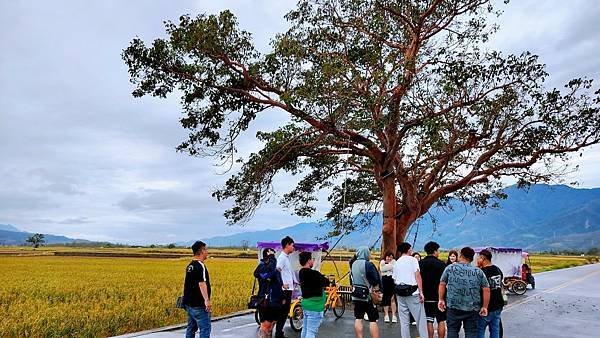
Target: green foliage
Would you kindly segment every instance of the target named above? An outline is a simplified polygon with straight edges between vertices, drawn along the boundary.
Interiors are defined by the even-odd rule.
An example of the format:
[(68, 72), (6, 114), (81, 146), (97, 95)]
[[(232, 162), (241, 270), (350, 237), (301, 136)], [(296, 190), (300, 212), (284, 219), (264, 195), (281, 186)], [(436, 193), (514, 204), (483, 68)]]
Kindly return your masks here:
[(44, 244), (45, 242), (44, 235), (39, 233), (36, 233), (26, 239), (26, 242), (33, 246), (34, 249), (38, 248), (39, 246)]
[[(182, 16), (178, 23), (166, 22), (167, 39), (156, 39), (149, 47), (138, 37), (122, 52), (135, 87), (133, 96), (151, 95), (161, 97), (175, 91), (180, 92), (184, 115), (180, 122), (190, 135), (177, 149), (193, 155), (217, 156), (223, 161), (236, 158), (236, 140), (259, 114), (275, 109), (287, 112), (290, 120), (272, 132), (258, 132), (256, 138), (263, 142), (263, 148), (242, 161), (241, 169), (229, 179), (223, 188), (212, 193), (217, 200), (234, 199), (234, 205), (224, 213), (231, 223), (245, 223), (257, 208), (273, 196), (272, 182), (281, 171), (297, 177), (297, 186), (279, 201), (301, 217), (313, 215), (319, 192), (329, 190), (332, 210), (327, 217), (334, 218), (354, 210), (365, 212), (379, 208), (394, 210), (403, 230), (434, 205), (445, 206), (450, 198), (457, 198), (481, 208), (494, 205), (494, 199), (507, 197), (497, 192), (504, 177), (514, 177), (522, 187), (559, 178), (565, 172), (555, 164), (600, 141), (599, 91), (593, 92), (591, 79), (572, 79), (563, 90), (544, 88), (543, 83), (548, 74), (536, 55), (527, 52), (509, 56), (486, 48), (485, 44), (498, 27), (489, 24), (490, 14), (498, 14), (488, 0), (427, 1), (331, 0), (300, 0), (296, 9), (285, 15), (292, 28), (272, 38), (272, 50), (262, 55), (253, 47), (250, 33), (240, 29), (234, 15), (227, 10), (218, 15)], [(383, 201), (384, 191), (391, 191), (395, 199)], [(393, 178), (392, 186), (383, 182)]]

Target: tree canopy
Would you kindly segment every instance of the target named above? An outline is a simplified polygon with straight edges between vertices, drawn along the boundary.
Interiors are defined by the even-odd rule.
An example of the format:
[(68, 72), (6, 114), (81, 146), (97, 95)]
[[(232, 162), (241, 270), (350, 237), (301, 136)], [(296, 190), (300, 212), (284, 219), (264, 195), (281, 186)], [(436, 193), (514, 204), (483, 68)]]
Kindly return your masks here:
[(299, 177), (298, 184), (281, 198), (281, 203), (302, 217), (314, 214), (318, 191), (329, 188), (332, 208), (327, 217), (358, 211), (383, 209), (383, 249), (387, 251), (403, 240), (410, 225), (435, 205), (443, 205), (450, 198), (458, 198), (483, 208), (498, 191), (504, 177), (514, 177), (521, 186), (553, 180), (563, 174), (568, 156), (600, 141), (599, 91), (593, 92), (592, 80), (581, 78), (572, 80), (561, 89), (547, 89), (543, 84), (548, 74), (536, 55), (527, 52), (517, 55), (504, 55), (485, 46), (496, 27), (488, 22), (497, 12), (488, 0), (391, 0), (300, 0), (296, 9), (285, 15), (292, 28), (272, 38), (271, 51), (262, 54), (254, 48), (251, 33), (240, 29), (234, 15), (228, 10), (216, 15), (182, 16), (178, 22), (166, 22), (167, 38), (154, 40), (150, 45), (136, 37), (121, 55), (129, 68), (135, 98), (147, 95), (164, 97), (173, 92), (181, 93), (183, 112), (180, 125), (189, 130), (189, 137), (177, 149), (195, 156), (216, 156), (223, 160), (236, 158), (236, 141), (258, 116), (276, 109), (289, 114), (289, 120), (272, 132), (258, 132), (255, 137), (264, 143), (261, 149), (242, 160), (242, 167), (213, 196), (219, 200), (234, 199), (234, 205), (224, 213), (231, 223), (244, 223), (272, 193), (272, 182), (277, 173), (286, 172)]
[(37, 233), (32, 235), (26, 239), (26, 242), (31, 244), (32, 245), (34, 249), (38, 248), (39, 246), (44, 244), (45, 242), (44, 235), (39, 233)]

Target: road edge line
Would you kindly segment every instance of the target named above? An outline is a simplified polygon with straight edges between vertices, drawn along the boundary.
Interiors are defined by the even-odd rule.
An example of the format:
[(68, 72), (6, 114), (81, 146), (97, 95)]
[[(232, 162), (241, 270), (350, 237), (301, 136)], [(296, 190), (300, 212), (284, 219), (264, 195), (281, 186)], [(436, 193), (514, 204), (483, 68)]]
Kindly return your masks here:
[[(180, 323), (182, 324), (177, 324), (148, 330), (131, 333), (123, 334), (125, 335), (112, 336), (112, 338), (128, 338), (137, 337), (150, 334), (161, 332), (165, 332), (172, 331), (180, 329), (187, 327), (187, 323)], [(215, 322), (232, 318), (241, 316), (255, 312), (252, 310), (243, 310), (236, 312), (232, 313), (221, 316), (211, 318), (211, 322)]]

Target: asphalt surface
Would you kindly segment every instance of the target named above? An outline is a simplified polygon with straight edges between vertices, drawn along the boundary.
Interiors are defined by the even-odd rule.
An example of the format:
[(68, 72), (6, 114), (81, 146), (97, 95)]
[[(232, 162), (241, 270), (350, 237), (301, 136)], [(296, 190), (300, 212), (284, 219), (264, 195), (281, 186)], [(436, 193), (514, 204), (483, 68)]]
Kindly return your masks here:
[(586, 337), (600, 337), (600, 264), (592, 264), (579, 267), (559, 270), (535, 275), (536, 281), (536, 289), (527, 291), (523, 296), (514, 296), (502, 312), (502, 320), (504, 324), (505, 337), (569, 337), (573, 338)]
[[(536, 290), (528, 289), (524, 296), (509, 295), (509, 303), (504, 309), (502, 315), (505, 337), (600, 337), (600, 264), (594, 264), (536, 274)], [(258, 327), (252, 314), (212, 322), (212, 337), (224, 338), (243, 337), (256, 337)], [(348, 307), (343, 317), (336, 320), (331, 312), (327, 313), (319, 331), (319, 337), (354, 337), (353, 327), (354, 321), (352, 308)], [(175, 330), (149, 333), (131, 334), (127, 337), (162, 338), (185, 337), (185, 329), (180, 328)], [(380, 337), (400, 337), (400, 325), (383, 323), (382, 314), (379, 321)], [(285, 335), (291, 338), (300, 337), (300, 333), (295, 333), (287, 323), (285, 329)], [(368, 330), (368, 322), (363, 321), (365, 337), (370, 337)], [(419, 337), (415, 327), (411, 325), (412, 337)]]

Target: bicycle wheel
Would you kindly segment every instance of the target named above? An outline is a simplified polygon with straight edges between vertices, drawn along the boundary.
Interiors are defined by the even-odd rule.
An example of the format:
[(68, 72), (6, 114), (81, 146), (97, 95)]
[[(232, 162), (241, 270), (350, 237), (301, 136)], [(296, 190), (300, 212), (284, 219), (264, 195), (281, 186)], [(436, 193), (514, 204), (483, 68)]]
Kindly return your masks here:
[(345, 312), (346, 305), (345, 304), (345, 299), (339, 296), (336, 302), (333, 306), (333, 312), (336, 318), (341, 318)]
[(293, 310), (292, 315), (289, 319), (290, 321), (290, 325), (294, 331), (299, 332), (302, 330), (303, 322), (303, 311), (301, 306), (299, 303), (294, 306)]
[(512, 290), (515, 294), (522, 295), (526, 292), (527, 288), (527, 284), (524, 281), (518, 280), (512, 284)]
[(256, 309), (254, 316), (256, 322), (260, 327), (260, 317), (258, 309)]

